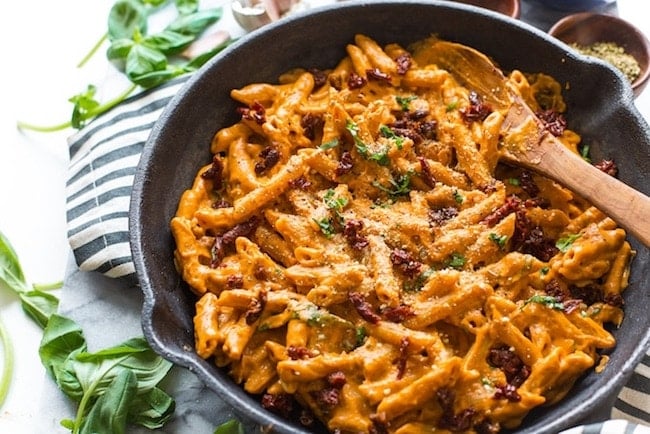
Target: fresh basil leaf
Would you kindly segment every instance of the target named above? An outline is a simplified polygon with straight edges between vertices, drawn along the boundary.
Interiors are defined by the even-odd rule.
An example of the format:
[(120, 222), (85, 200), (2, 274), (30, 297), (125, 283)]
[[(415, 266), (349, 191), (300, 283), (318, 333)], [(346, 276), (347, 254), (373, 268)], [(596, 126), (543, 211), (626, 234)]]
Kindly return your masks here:
[(22, 308), (41, 328), (45, 328), (51, 316), (57, 312), (59, 303), (59, 299), (52, 294), (39, 290), (32, 290), (27, 292), (22, 292), (18, 294), (21, 301)]
[(156, 386), (166, 375), (172, 364), (159, 356), (150, 349), (143, 338), (134, 338), (122, 344), (94, 353), (82, 353), (77, 355), (74, 364), (75, 373), (84, 391), (90, 390), (90, 385), (98, 392), (102, 391), (122, 369), (128, 369), (134, 372), (138, 381), (138, 388), (141, 392), (149, 390)]
[(141, 0), (143, 4), (152, 6), (153, 7), (158, 7), (168, 2), (168, 0)]
[(222, 16), (223, 12), (222, 8), (217, 8), (207, 9), (184, 15), (180, 15), (164, 29), (183, 34), (198, 36), (211, 25), (219, 20)]
[(84, 420), (79, 431), (80, 434), (124, 434), (126, 429), (127, 418), (130, 405), (137, 392), (137, 383), (135, 374), (128, 370), (121, 370), (105, 390), (103, 394), (96, 400), (87, 416)]
[(166, 69), (168, 63), (167, 58), (162, 52), (141, 44), (135, 44), (130, 51), (126, 59), (125, 71), (128, 77), (132, 80), (145, 74)]
[(194, 41), (195, 37), (191, 35), (179, 33), (171, 30), (165, 30), (153, 35), (145, 36), (142, 41), (142, 44), (148, 47), (161, 52), (166, 55), (173, 55), (178, 53), (185, 49), (188, 45)]
[(199, 7), (199, 0), (175, 0), (175, 4), (176, 8), (181, 15), (188, 15), (197, 11)]
[(198, 69), (217, 54), (234, 42), (237, 39), (230, 39), (208, 51), (198, 55), (186, 63), (184, 67), (186, 72), (192, 72)]
[(144, 394), (138, 395), (131, 404), (129, 411), (129, 422), (145, 427), (151, 430), (161, 428), (173, 415), (175, 408), (175, 402), (173, 398), (157, 387)]
[(81, 351), (85, 351), (87, 347), (86, 342), (81, 329), (75, 322), (57, 314), (51, 316), (45, 330), (39, 348), (39, 354), (42, 363), (46, 370), (56, 378), (55, 369), (61, 367), (72, 354)]
[(0, 231), (0, 281), (6, 285), (11, 289), (17, 292), (23, 291), (29, 289), (20, 263), (16, 252), (9, 241), (4, 234)]
[(159, 85), (167, 81), (184, 73), (184, 70), (177, 68), (170, 67), (166, 69), (159, 71), (153, 71), (136, 77), (132, 77), (131, 80), (135, 83), (144, 88), (151, 88)]
[(106, 55), (109, 61), (111, 61), (120, 71), (124, 71), (127, 57), (132, 48), (136, 44), (133, 40), (124, 38), (120, 38), (113, 41), (107, 50)]
[(85, 91), (70, 98), (69, 101), (74, 104), (73, 113), (72, 112), (71, 123), (72, 127), (79, 129), (83, 127), (90, 112), (96, 109), (100, 104), (95, 98), (96, 86), (92, 85), (88, 85)]
[(245, 433), (243, 424), (236, 419), (232, 419), (227, 421), (216, 427), (214, 434), (243, 434)]
[(123, 38), (132, 38), (137, 30), (142, 34), (145, 34), (147, 30), (147, 13), (143, 4), (135, 0), (117, 0), (109, 12), (108, 21), (108, 37), (110, 41)]

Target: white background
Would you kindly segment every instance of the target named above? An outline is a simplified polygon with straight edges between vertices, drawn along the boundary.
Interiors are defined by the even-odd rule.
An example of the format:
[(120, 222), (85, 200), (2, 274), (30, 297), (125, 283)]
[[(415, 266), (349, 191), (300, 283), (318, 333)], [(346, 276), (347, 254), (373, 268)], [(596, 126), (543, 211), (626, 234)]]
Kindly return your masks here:
[[(63, 280), (69, 253), (66, 236), (64, 191), (68, 158), (66, 138), (71, 132), (43, 134), (19, 132), (15, 127), (18, 120), (41, 124), (56, 124), (68, 120), (72, 107), (67, 98), (83, 91), (90, 82), (99, 86), (98, 99), (110, 99), (122, 83), (100, 53), (82, 70), (75, 66), (106, 30), (106, 19), (113, 0), (21, 0), (3, 3), (0, 37), (4, 60), (0, 71), (0, 229), (11, 241), (19, 256), (29, 283), (44, 283)], [(41, 332), (23, 313), (16, 298), (0, 290), (0, 319), (8, 329), (16, 351), (14, 379), (8, 400), (0, 411), (0, 433), (25, 433), (31, 419), (37, 415), (44, 372), (38, 357), (38, 348)], [(643, 0), (618, 0), (619, 14), (650, 35), (650, 3)], [(650, 88), (635, 101), (646, 118), (650, 120)]]

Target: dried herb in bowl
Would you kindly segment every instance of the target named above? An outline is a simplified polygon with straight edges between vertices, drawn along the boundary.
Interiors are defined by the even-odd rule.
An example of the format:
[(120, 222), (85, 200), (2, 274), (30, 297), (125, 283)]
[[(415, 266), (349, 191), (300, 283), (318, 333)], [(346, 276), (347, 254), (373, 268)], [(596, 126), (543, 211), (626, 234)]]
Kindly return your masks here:
[(600, 41), (587, 45), (582, 45), (575, 43), (570, 45), (582, 54), (596, 57), (611, 64), (621, 71), (630, 82), (634, 82), (639, 76), (641, 72), (641, 68), (637, 60), (631, 54), (627, 53), (623, 47), (613, 42)]

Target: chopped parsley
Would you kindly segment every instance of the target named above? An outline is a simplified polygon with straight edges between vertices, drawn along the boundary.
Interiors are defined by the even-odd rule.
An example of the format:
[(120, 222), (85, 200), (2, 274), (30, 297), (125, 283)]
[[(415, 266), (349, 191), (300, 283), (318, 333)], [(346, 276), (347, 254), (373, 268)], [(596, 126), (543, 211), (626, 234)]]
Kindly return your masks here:
[(372, 185), (384, 192), (388, 194), (391, 199), (394, 199), (398, 197), (407, 195), (410, 191), (410, 182), (414, 172), (410, 170), (404, 174), (399, 174), (395, 177), (394, 175), (390, 181), (390, 186), (387, 187), (382, 185), (377, 181), (373, 181)]
[(323, 199), (326, 206), (334, 212), (335, 216), (339, 222), (343, 222), (344, 218), (341, 213), (343, 209), (348, 203), (348, 199), (344, 197), (335, 197), (335, 191), (332, 189), (328, 189)]
[(447, 266), (453, 268), (457, 269), (461, 269), (465, 264), (466, 263), (466, 259), (462, 254), (455, 252), (454, 252), (446, 263)]
[(356, 345), (357, 347), (363, 345), (367, 336), (367, 332), (365, 328), (366, 327), (360, 326), (355, 329)]
[(333, 148), (338, 146), (339, 144), (339, 140), (335, 138), (335, 139), (325, 143), (322, 143), (319, 147), (319, 149), (324, 150), (332, 149)]
[(344, 197), (334, 197), (336, 192), (332, 189), (328, 189), (323, 199), (325, 204), (328, 208), (333, 210), (337, 212), (337, 213), (341, 211), (348, 203), (348, 199)]
[(462, 204), (464, 200), (464, 196), (456, 189), (452, 192), (454, 200), (459, 204)]
[(488, 236), (490, 240), (496, 244), (501, 250), (505, 247), (508, 237), (507, 235), (500, 235), (496, 233), (490, 233)]
[(417, 99), (417, 96), (408, 96), (404, 97), (400, 96), (395, 96), (396, 101), (399, 105), (404, 112), (405, 110), (405, 112), (410, 110), (410, 102)]
[(522, 308), (531, 303), (535, 303), (544, 305), (549, 308), (555, 310), (564, 310), (564, 304), (556, 298), (552, 296), (544, 295), (534, 295), (525, 301)]
[(450, 112), (454, 110), (458, 107), (458, 101), (456, 101), (449, 103), (446, 107), (446, 112)]
[(418, 274), (414, 279), (404, 281), (403, 286), (403, 290), (406, 292), (416, 292), (422, 289), (422, 288), (432, 274), (433, 274), (435, 270), (434, 268), (430, 268)]
[(559, 239), (558, 239), (555, 245), (560, 251), (564, 253), (564, 252), (568, 251), (571, 246), (573, 245), (574, 241), (580, 238), (581, 234), (571, 234), (567, 236)]
[(321, 231), (328, 239), (332, 237), (336, 231), (333, 224), (332, 219), (328, 217), (325, 217), (321, 219), (312, 219), (319, 227)]
[(507, 179), (508, 183), (513, 186), (519, 186), (520, 184), (520, 180), (517, 178), (512, 178), (512, 177)]
[(380, 152), (372, 152), (368, 147), (368, 145), (363, 142), (359, 136), (359, 129), (357, 124), (348, 119), (346, 123), (346, 128), (354, 140), (355, 147), (361, 156), (366, 160), (373, 161), (382, 166), (387, 166), (390, 164), (390, 160), (388, 156), (388, 148), (386, 148)]
[(582, 146), (580, 150), (580, 154), (581, 156), (586, 162), (591, 163), (591, 159), (589, 155), (590, 151), (590, 146), (586, 144)]
[(382, 136), (389, 139), (394, 140), (396, 146), (398, 150), (401, 150), (403, 146), (404, 138), (404, 137), (398, 135), (391, 129), (387, 126), (385, 125), (381, 125), (379, 130)]
[(550, 271), (550, 268), (547, 266), (545, 266), (540, 269), (540, 273), (543, 277), (544, 276)]

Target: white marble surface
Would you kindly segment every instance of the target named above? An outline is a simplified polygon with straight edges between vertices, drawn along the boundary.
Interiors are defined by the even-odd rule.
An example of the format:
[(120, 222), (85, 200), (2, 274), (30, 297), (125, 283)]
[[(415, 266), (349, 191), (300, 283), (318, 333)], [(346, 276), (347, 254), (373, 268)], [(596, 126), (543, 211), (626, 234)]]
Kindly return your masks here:
[[(93, 82), (108, 96), (123, 83), (101, 54), (83, 69), (77, 69), (76, 64), (104, 32), (107, 14), (114, 0), (68, 0), (61, 2), (42, 0), (22, 0), (4, 5), (0, 39), (3, 43), (4, 57), (1, 75), (0, 158), (0, 229), (12, 242), (18, 253), (29, 281), (37, 284), (66, 279), (65, 289), (57, 292), (62, 298), (62, 312), (74, 318), (82, 325), (91, 350), (141, 334), (139, 319), (141, 296), (136, 288), (123, 288), (119, 282), (91, 273), (79, 273), (71, 260), (65, 226), (65, 182), (68, 157), (65, 139), (72, 131), (50, 134), (21, 133), (14, 128), (17, 120), (53, 125), (66, 119), (72, 107), (66, 100)], [(16, 298), (0, 290), (0, 319), (7, 327), (15, 346), (16, 360), (14, 379), (8, 399), (0, 411), (0, 433), (24, 434), (67, 433), (59, 424), (60, 419), (73, 415), (74, 408), (46, 376), (38, 358), (38, 346), (42, 332), (23, 313)], [(217, 407), (218, 399), (185, 370), (176, 369), (168, 382), (178, 406), (175, 418), (161, 433), (212, 433), (216, 423), (230, 417), (228, 409)], [(639, 0), (618, 0), (617, 5), (618, 14), (639, 27), (646, 35), (650, 35), (650, 2)], [(650, 88), (635, 101), (637, 106), (646, 119), (650, 119)], [(558, 16), (549, 13), (534, 23), (545, 31)], [(537, 6), (526, 0), (522, 5), (522, 18)]]

